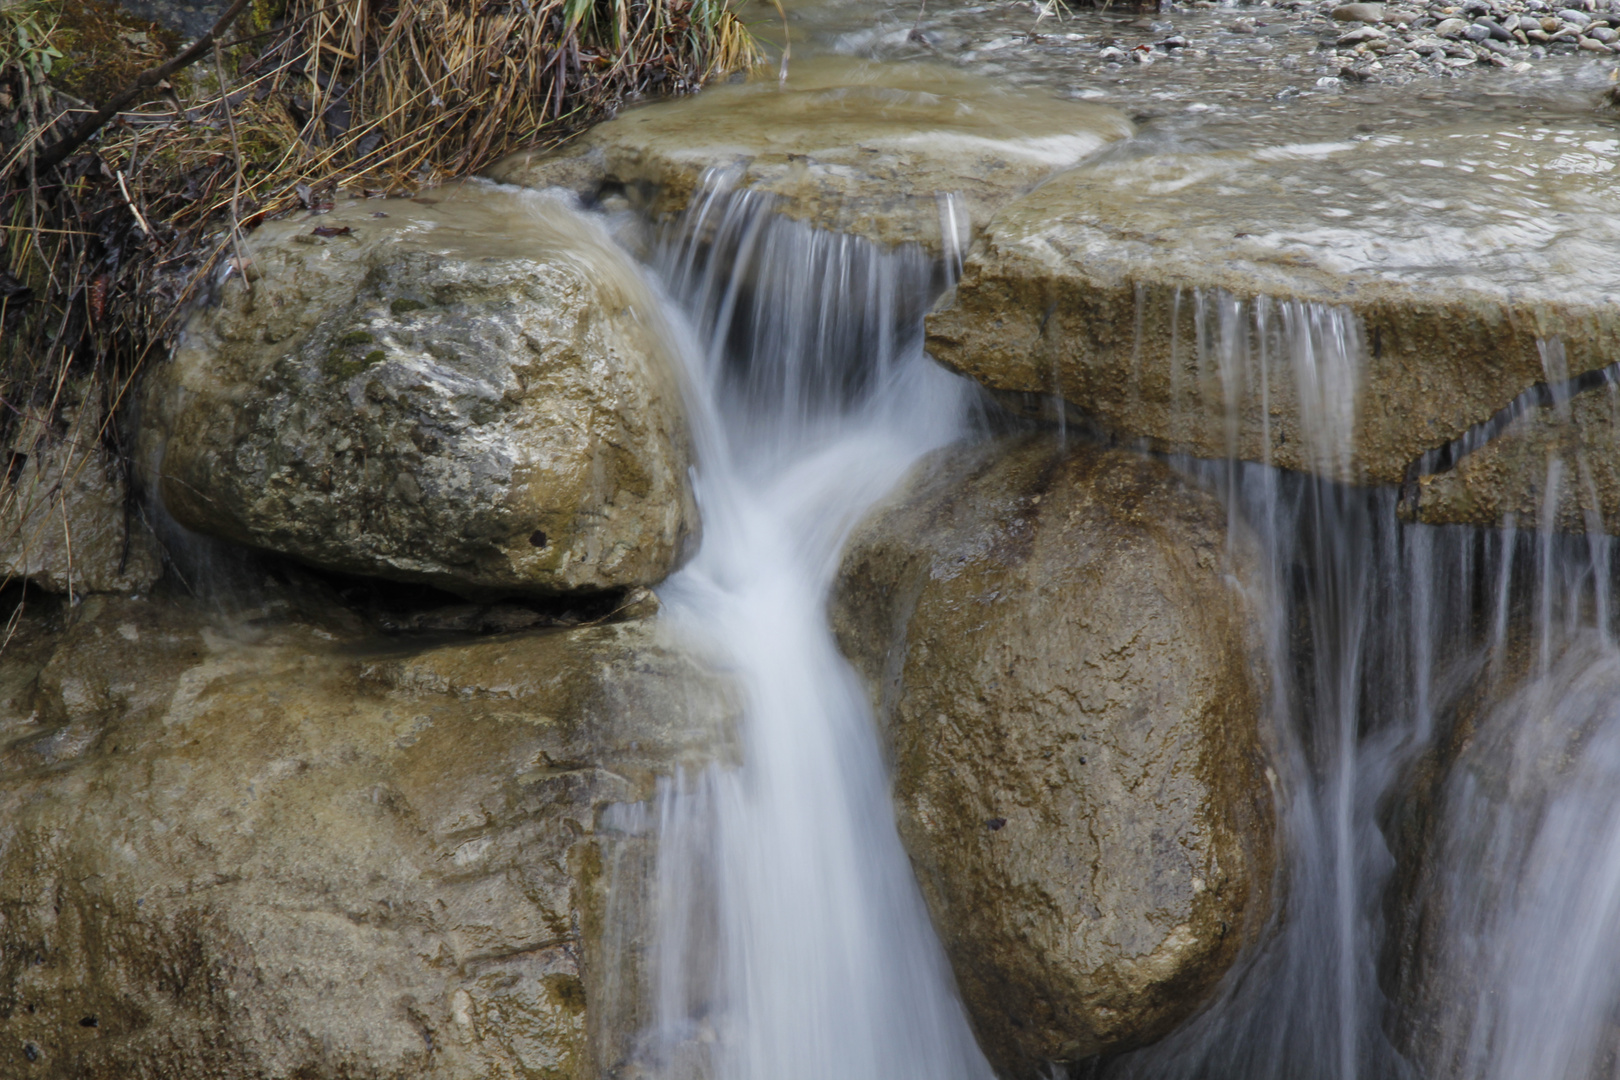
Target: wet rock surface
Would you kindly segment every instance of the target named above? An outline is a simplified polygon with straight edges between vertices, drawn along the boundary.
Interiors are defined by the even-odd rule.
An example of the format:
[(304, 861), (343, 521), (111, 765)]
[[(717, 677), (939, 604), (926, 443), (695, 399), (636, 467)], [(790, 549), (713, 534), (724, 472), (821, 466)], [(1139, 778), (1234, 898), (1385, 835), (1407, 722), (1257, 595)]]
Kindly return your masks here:
[(688, 474), (691, 458), (676, 359), (655, 302), (612, 243), (556, 202), (475, 186), (443, 188), (418, 200), (345, 200), (329, 214), (265, 224), (248, 240), (250, 289), (237, 277), (225, 284), (221, 300), (192, 318), (174, 358), (150, 379), (142, 435), (142, 464), (170, 513), (189, 529), (293, 557), (324, 569), (426, 584), (472, 596), (508, 593), (559, 594), (647, 585), (660, 581), (683, 557), (698, 525)]
[(120, 7), (144, 19), (148, 19), (182, 35), (186, 41), (194, 40), (207, 32), (230, 7), (229, 0), (198, 0), (191, 2), (184, 0), (119, 0)]
[(564, 186), (589, 197), (621, 192), (659, 218), (683, 211), (706, 186), (738, 186), (770, 198), (781, 214), (885, 244), (917, 242), (936, 252), (963, 246), (998, 204), (1132, 131), (1125, 117), (1109, 108), (1016, 93), (933, 64), (874, 65), (839, 57), (820, 57), (791, 64), (785, 84), (768, 79), (711, 88), (695, 98), (635, 109), (593, 129), (559, 154), (520, 154), (495, 165), (488, 174), (496, 180), (532, 187)]
[(133, 592), (148, 588), (162, 572), (161, 553), (138, 508), (130, 499), (126, 475), (103, 444), (99, 409), (91, 402), (64, 410), (62, 429), (41, 430), (38, 424), (22, 423), (13, 434), (4, 477), (0, 479), (0, 575), (9, 580), (20, 578), (55, 593)]
[(651, 843), (622, 805), (648, 799), (658, 776), (726, 754), (733, 707), (730, 687), (649, 620), (438, 642), (378, 638), (343, 615), (315, 615), (274, 603), (227, 627), (193, 604), (92, 597), (75, 610), (31, 608), (0, 665), (0, 1075), (60, 1078), (604, 1076), (625, 1054), (637, 1029)]
[(934, 454), (851, 537), (835, 589), (831, 615), (840, 645), (869, 683), (893, 763), (895, 798), (901, 831), (986, 1054), (1004, 1076), (1037, 1076), (1047, 1065), (1151, 1042), (1194, 1011), (1271, 913), (1274, 808), (1268, 780), (1254, 602), (1241, 583), (1254, 581), (1254, 550), (1238, 530), (1232, 548), (1220, 505), (1157, 462), (1119, 451), (1021, 438)]
[(1206, 457), (1235, 456), (1358, 482), (1399, 483), (1424, 452), (1451, 442), (1548, 376), (1544, 350), (1556, 343), (1570, 377), (1599, 368), (1620, 357), (1620, 283), (1613, 178), (1620, 144), (1602, 121), (1561, 118), (1542, 124), (1467, 126), (1210, 152), (1162, 148), (1149, 141), (1064, 174), (998, 211), (969, 259), (953, 302), (930, 315), (928, 345), (935, 358), (995, 389), (1061, 397), (1117, 434)]

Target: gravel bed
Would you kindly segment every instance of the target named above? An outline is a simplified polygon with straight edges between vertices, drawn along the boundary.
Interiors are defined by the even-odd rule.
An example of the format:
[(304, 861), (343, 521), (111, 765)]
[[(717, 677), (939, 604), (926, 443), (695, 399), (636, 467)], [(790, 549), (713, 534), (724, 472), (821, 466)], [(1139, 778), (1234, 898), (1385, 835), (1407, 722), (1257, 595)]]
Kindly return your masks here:
[[(1392, 76), (1444, 75), (1486, 64), (1522, 74), (1538, 60), (1558, 56), (1609, 58), (1620, 53), (1620, 0), (1462, 0), (1438, 0), (1425, 6), (1394, 2), (1314, 3), (1298, 0), (1260, 7), (1231, 8), (1203, 0), (1173, 6), (1150, 25), (1151, 34), (1133, 43), (1104, 37), (1097, 42), (1096, 60), (1105, 64), (1150, 64), (1184, 50), (1194, 57), (1214, 43), (1178, 31), (1172, 17), (1176, 10), (1205, 11), (1219, 7), (1233, 15), (1221, 28), (1222, 36), (1252, 36), (1258, 39), (1305, 33), (1318, 36), (1317, 57), (1329, 71), (1317, 81), (1324, 88), (1335, 81), (1385, 81)], [(1256, 51), (1267, 51), (1258, 41)]]

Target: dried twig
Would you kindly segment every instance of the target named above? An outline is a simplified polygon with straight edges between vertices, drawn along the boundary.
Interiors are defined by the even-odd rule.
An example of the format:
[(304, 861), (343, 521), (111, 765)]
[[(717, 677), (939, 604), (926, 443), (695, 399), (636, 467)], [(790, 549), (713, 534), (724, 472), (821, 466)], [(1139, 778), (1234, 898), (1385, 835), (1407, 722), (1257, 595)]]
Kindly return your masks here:
[(236, 255), (237, 267), (251, 302), (253, 287), (248, 271), (248, 264), (242, 249), (239, 210), (243, 167), (240, 146), (231, 102), (229, 85), (225, 75), (220, 49), (216, 42), (214, 53), (215, 66), (232, 146), (234, 169), (232, 193), (229, 210), (229, 230), (232, 245)]

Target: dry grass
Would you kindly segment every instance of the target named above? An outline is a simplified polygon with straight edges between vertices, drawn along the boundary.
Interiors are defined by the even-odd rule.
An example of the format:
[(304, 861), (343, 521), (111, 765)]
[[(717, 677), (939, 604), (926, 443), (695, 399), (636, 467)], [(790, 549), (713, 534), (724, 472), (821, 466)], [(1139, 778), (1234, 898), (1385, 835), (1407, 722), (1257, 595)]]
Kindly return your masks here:
[[(120, 461), (127, 444), (115, 425), (140, 365), (167, 347), (188, 304), (205, 285), (235, 271), (240, 231), (301, 206), (318, 209), (340, 191), (391, 195), (474, 172), (517, 147), (561, 141), (630, 98), (688, 91), (713, 76), (757, 65), (760, 49), (725, 0), (256, 0), (214, 53), (106, 127), (54, 169), (38, 170), (33, 158), (94, 109), (75, 94), (105, 94), (109, 41), (148, 66), (174, 53), (174, 37), (93, 0), (55, 0), (0, 9), (0, 226), (0, 462), (33, 452), (33, 443), (62, 427), (57, 415), (71, 396), (91, 403), (74, 414), (102, 417), (101, 443)], [(8, 468), (0, 479), (0, 551), (18, 499)]]

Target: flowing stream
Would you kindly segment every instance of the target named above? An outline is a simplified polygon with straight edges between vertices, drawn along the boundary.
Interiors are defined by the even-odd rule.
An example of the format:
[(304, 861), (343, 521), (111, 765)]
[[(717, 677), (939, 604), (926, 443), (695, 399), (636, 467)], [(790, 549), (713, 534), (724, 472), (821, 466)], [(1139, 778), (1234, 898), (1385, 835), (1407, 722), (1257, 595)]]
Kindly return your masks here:
[[(1584, 1077), (1613, 1074), (1620, 993), (1620, 655), (1610, 635), (1609, 540), (1555, 535), (1550, 518), (1499, 531), (1402, 524), (1395, 489), (1355, 488), (1234, 459), (1176, 460), (1260, 536), (1274, 607), (1267, 619), (1285, 876), (1274, 932), (1239, 963), (1205, 1010), (1159, 1043), (1094, 1066), (1096, 1075), (1139, 1078)], [(667, 782), (654, 812), (660, 839), (648, 1026), (638, 1056), (648, 1076), (737, 1080), (973, 1080), (989, 1077), (895, 828), (882, 752), (865, 694), (834, 644), (823, 609), (845, 536), (925, 452), (956, 440), (986, 436), (993, 410), (974, 387), (933, 364), (922, 352), (921, 316), (949, 282), (953, 261), (817, 230), (772, 214), (769, 200), (716, 183), (657, 243), (652, 266), (680, 314), (698, 456), (704, 539), (696, 558), (661, 590), (668, 618), (710, 642), (744, 687), (743, 762)], [(1187, 294), (1198, 315), (1197, 363), (1225, 388), (1228, 412), (1277, 357), (1292, 368), (1312, 457), (1326, 475), (1343, 473), (1366, 346), (1347, 311), (1322, 305), (1243, 305), (1219, 293)], [(1520, 687), (1480, 708), (1469, 687), (1516, 685)]]
[(974, 1042), (894, 826), (885, 770), (866, 696), (834, 645), (823, 608), (845, 534), (923, 452), (962, 435), (972, 398), (967, 384), (934, 366), (921, 351), (920, 315), (933, 290), (933, 263), (914, 251), (894, 252), (778, 218), (764, 200), (718, 189), (697, 207), (660, 259), (666, 279), (696, 320), (699, 342), (689, 349), (701, 470), (697, 486), (706, 529), (700, 554), (663, 590), (671, 618), (715, 639), (745, 689), (744, 766), (685, 777), (663, 797), (654, 1029), (649, 1050), (660, 1073), (677, 1076), (977, 1080), (991, 1075)]

